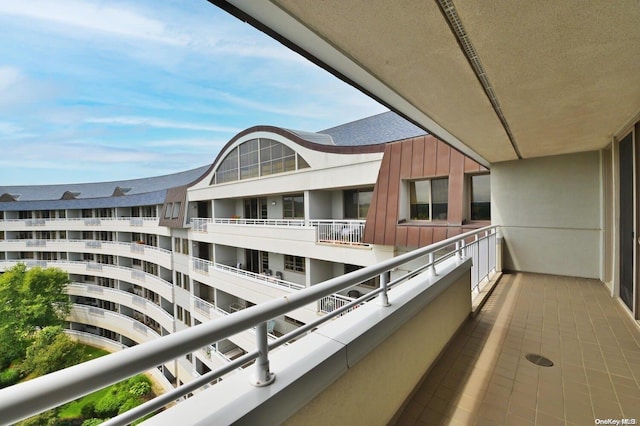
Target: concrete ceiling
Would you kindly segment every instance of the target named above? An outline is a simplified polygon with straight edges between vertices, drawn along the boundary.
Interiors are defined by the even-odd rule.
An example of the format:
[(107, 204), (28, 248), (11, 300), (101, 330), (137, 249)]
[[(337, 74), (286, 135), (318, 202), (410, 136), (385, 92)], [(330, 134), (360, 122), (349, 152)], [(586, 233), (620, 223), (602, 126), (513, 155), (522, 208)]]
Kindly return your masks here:
[[(210, 0), (215, 4), (260, 28), (485, 165), (494, 162), (601, 149), (640, 114), (640, 4), (639, 0), (593, 1), (542, 0), (534, 2), (494, 0), (324, 0)], [(486, 74), (479, 77), (446, 15), (452, 13), (457, 17)], [(486, 79), (488, 86), (483, 87), (480, 79)], [(490, 101), (490, 93), (495, 93), (494, 102)]]

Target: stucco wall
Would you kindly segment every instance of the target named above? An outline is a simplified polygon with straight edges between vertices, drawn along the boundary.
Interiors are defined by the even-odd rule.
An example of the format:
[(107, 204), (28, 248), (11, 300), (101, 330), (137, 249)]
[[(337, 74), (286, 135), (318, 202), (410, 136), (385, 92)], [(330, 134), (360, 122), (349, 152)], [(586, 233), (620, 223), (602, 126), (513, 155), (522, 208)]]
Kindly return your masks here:
[(601, 207), (600, 202), (600, 154), (596, 152), (582, 153), (492, 164), (491, 168), (492, 222), (502, 226), (501, 230), (505, 239), (504, 269), (593, 278), (600, 278)]
[(453, 284), (408, 322), (351, 368), (335, 382), (291, 417), (284, 424), (289, 426), (300, 425), (363, 425), (386, 424), (390, 421), (427, 370), (468, 315), (470, 310), (469, 284), (470, 276), (468, 271)]

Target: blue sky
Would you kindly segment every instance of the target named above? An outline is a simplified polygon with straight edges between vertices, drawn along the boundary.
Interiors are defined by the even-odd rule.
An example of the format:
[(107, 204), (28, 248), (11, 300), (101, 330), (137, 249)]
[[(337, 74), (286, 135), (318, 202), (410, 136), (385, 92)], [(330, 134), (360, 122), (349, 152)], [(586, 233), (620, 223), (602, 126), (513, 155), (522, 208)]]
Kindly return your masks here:
[(249, 26), (202, 0), (178, 1), (0, 0), (0, 185), (89, 182), (144, 177), (178, 172), (211, 163), (223, 145), (239, 131), (257, 124), (267, 124), (301, 130), (316, 131), (385, 111), (384, 107)]

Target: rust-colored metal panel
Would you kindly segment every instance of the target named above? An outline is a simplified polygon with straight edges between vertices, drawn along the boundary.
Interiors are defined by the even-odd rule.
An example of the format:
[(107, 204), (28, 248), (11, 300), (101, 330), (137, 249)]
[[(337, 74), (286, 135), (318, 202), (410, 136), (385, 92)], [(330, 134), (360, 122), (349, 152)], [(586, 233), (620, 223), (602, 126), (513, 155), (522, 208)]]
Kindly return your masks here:
[(480, 164), (476, 162), (472, 159), (468, 157), (465, 157), (465, 164), (464, 171), (468, 173), (479, 172), (480, 170)]
[(415, 226), (403, 226), (401, 227), (407, 229), (407, 247), (414, 247), (416, 248), (420, 246), (420, 228)]
[(463, 218), (464, 172), (465, 156), (456, 150), (451, 150), (450, 155), (450, 159), (448, 199), (448, 206), (447, 223), (455, 225), (461, 225)]
[(433, 230), (433, 243), (438, 242), (446, 239), (447, 237), (447, 228), (445, 227), (434, 227)]
[(425, 149), (426, 139), (424, 136), (413, 138), (413, 151), (411, 167), (411, 172), (410, 177), (412, 178), (421, 177), (424, 169), (424, 163)]
[(369, 244), (374, 244), (375, 234), (375, 225), (377, 209), (376, 208), (378, 200), (378, 195), (374, 186), (374, 193), (373, 191), (370, 207), (367, 214), (363, 235), (363, 242)]
[(383, 157), (377, 183), (374, 190), (374, 195), (376, 195), (374, 234), (374, 244), (384, 244), (385, 236), (385, 230), (388, 198), (389, 182), (389, 176), (391, 157), (391, 145), (386, 145)]
[(450, 168), (450, 162), (451, 150), (450, 146), (441, 141), (438, 141), (437, 146), (436, 172), (435, 174), (438, 176), (448, 175)]
[(384, 243), (386, 245), (395, 245), (395, 237), (398, 219), (398, 208), (400, 184), (401, 180), (400, 177), (402, 162), (403, 143), (392, 143), (391, 148), (389, 175), (389, 179), (387, 192)]
[(447, 238), (450, 238), (461, 234), (462, 232), (462, 227), (448, 227), (447, 230)]
[(420, 247), (423, 247), (429, 245), (433, 243), (433, 227), (427, 226), (423, 226), (425, 227), (420, 227)]
[(403, 247), (408, 246), (407, 239), (408, 227), (406, 226), (398, 226), (397, 225), (395, 241), (396, 239), (395, 245), (398, 246)]
[(433, 177), (436, 173), (436, 163), (437, 147), (438, 143), (437, 139), (431, 136), (425, 137), (424, 162), (422, 177)]
[(401, 147), (401, 161), (399, 169), (401, 179), (408, 179), (411, 177), (412, 167), (413, 143), (413, 139), (407, 140), (400, 143)]

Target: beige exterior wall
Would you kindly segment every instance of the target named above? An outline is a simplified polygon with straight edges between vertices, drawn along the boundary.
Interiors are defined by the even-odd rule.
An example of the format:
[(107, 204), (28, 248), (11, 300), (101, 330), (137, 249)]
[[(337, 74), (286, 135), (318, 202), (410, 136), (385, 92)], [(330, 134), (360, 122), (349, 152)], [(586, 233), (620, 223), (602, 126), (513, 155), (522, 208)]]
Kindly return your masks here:
[(504, 269), (512, 270), (592, 278), (601, 278), (602, 234), (601, 182), (601, 154), (595, 151), (583, 153), (497, 163), (493, 164), (491, 171), (492, 213), (493, 223), (500, 225), (505, 241)]
[(286, 425), (328, 425), (385, 424), (390, 421), (455, 332), (467, 317), (471, 308), (469, 291), (470, 273), (468, 270), (452, 285), (403, 326), (349, 370), (302, 409), (287, 420)]

